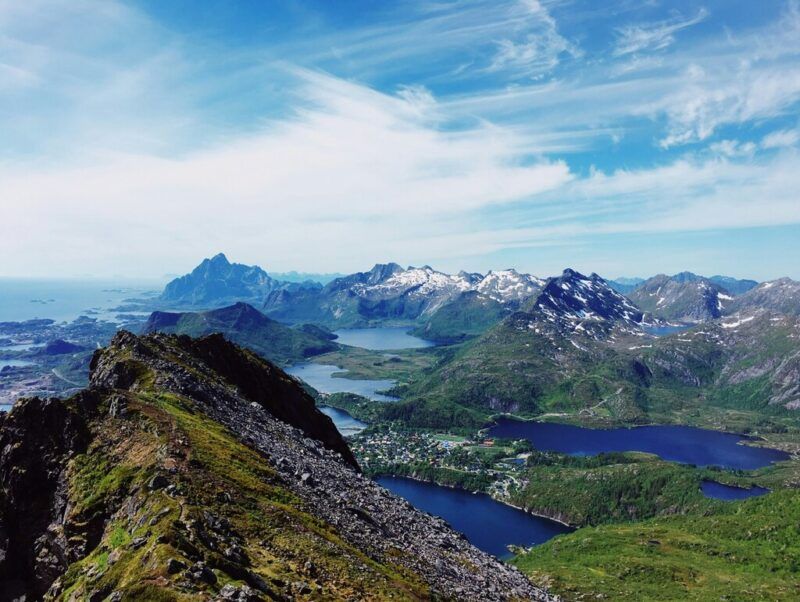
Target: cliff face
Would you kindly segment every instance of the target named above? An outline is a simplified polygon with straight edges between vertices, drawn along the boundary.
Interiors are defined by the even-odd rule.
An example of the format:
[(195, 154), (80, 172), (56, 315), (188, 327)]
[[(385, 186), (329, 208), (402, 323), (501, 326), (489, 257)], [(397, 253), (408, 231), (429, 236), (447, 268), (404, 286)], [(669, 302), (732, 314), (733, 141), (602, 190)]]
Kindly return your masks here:
[(122, 332), (92, 360), (91, 388), (67, 400), (25, 399), (0, 421), (0, 601), (26, 595), (28, 600), (247, 600), (320, 598), (331, 599), (427, 599), (431, 597), (468, 600), (548, 599), (516, 571), (472, 547), (442, 521), (418, 511), (361, 475), (344, 440), (293, 380), (276, 367), (214, 335), (200, 340), (161, 334), (140, 337)]

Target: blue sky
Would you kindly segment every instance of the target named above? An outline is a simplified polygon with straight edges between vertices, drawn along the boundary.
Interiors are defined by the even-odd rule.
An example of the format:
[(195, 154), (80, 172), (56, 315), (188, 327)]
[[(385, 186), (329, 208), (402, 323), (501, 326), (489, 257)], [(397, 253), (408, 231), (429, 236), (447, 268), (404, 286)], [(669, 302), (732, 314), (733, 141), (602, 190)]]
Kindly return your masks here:
[(610, 277), (686, 270), (760, 279), (800, 275), (800, 6), (793, 1), (609, 2), (571, 0), (356, 2), (189, 1), (0, 0), (0, 250), (3, 276), (125, 275), (136, 278), (187, 271), (203, 257), (224, 250), (231, 259), (277, 271), (355, 271), (379, 261), (432, 265), (442, 270), (516, 268), (546, 277), (568, 266)]

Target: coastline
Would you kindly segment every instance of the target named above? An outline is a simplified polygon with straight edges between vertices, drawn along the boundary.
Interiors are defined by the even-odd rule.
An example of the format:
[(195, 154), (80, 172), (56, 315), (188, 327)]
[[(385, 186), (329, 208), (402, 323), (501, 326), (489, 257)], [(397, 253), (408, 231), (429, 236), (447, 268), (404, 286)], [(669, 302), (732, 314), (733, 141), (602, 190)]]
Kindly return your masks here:
[(456, 491), (460, 491), (474, 495), (479, 494), (486, 495), (492, 500), (530, 515), (555, 522), (572, 529), (578, 529), (582, 527), (581, 525), (576, 525), (547, 514), (543, 511), (538, 511), (529, 510), (497, 497), (487, 492), (478, 490), (472, 491), (453, 485), (442, 483), (432, 480), (423, 479), (413, 475), (403, 475), (388, 473), (380, 473), (370, 477), (374, 481), (381, 477), (403, 478), (422, 483), (425, 483), (447, 488)]

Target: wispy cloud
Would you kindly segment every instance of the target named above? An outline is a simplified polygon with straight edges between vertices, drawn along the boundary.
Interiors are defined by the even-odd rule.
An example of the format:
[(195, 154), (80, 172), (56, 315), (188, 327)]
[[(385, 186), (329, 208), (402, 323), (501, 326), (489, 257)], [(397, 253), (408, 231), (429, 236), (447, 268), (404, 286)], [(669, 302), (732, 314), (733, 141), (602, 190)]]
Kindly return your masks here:
[(618, 29), (616, 46), (613, 52), (614, 56), (620, 56), (648, 51), (664, 50), (675, 42), (675, 34), (682, 30), (702, 22), (709, 16), (709, 11), (700, 7), (695, 16), (688, 18), (678, 15), (666, 20), (650, 23), (627, 25)]
[(535, 78), (549, 72), (556, 67), (564, 56), (578, 58), (583, 54), (578, 46), (559, 34), (556, 21), (538, 0), (521, 0), (521, 5), (527, 13), (519, 26), (516, 38), (504, 38), (498, 42), (498, 48), (490, 66), (490, 70), (510, 69), (529, 77)]
[(781, 130), (772, 132), (766, 135), (761, 141), (760, 146), (765, 149), (775, 149), (796, 146), (800, 143), (800, 132), (796, 129), (789, 130)]

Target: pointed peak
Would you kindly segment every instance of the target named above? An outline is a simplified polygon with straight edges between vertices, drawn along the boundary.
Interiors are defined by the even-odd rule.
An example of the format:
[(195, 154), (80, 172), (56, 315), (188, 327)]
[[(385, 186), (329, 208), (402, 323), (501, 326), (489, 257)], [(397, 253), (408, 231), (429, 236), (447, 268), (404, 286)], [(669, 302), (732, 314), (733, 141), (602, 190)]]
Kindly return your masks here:
[(216, 264), (231, 264), (224, 253), (220, 252), (215, 255), (211, 258), (206, 261)]

